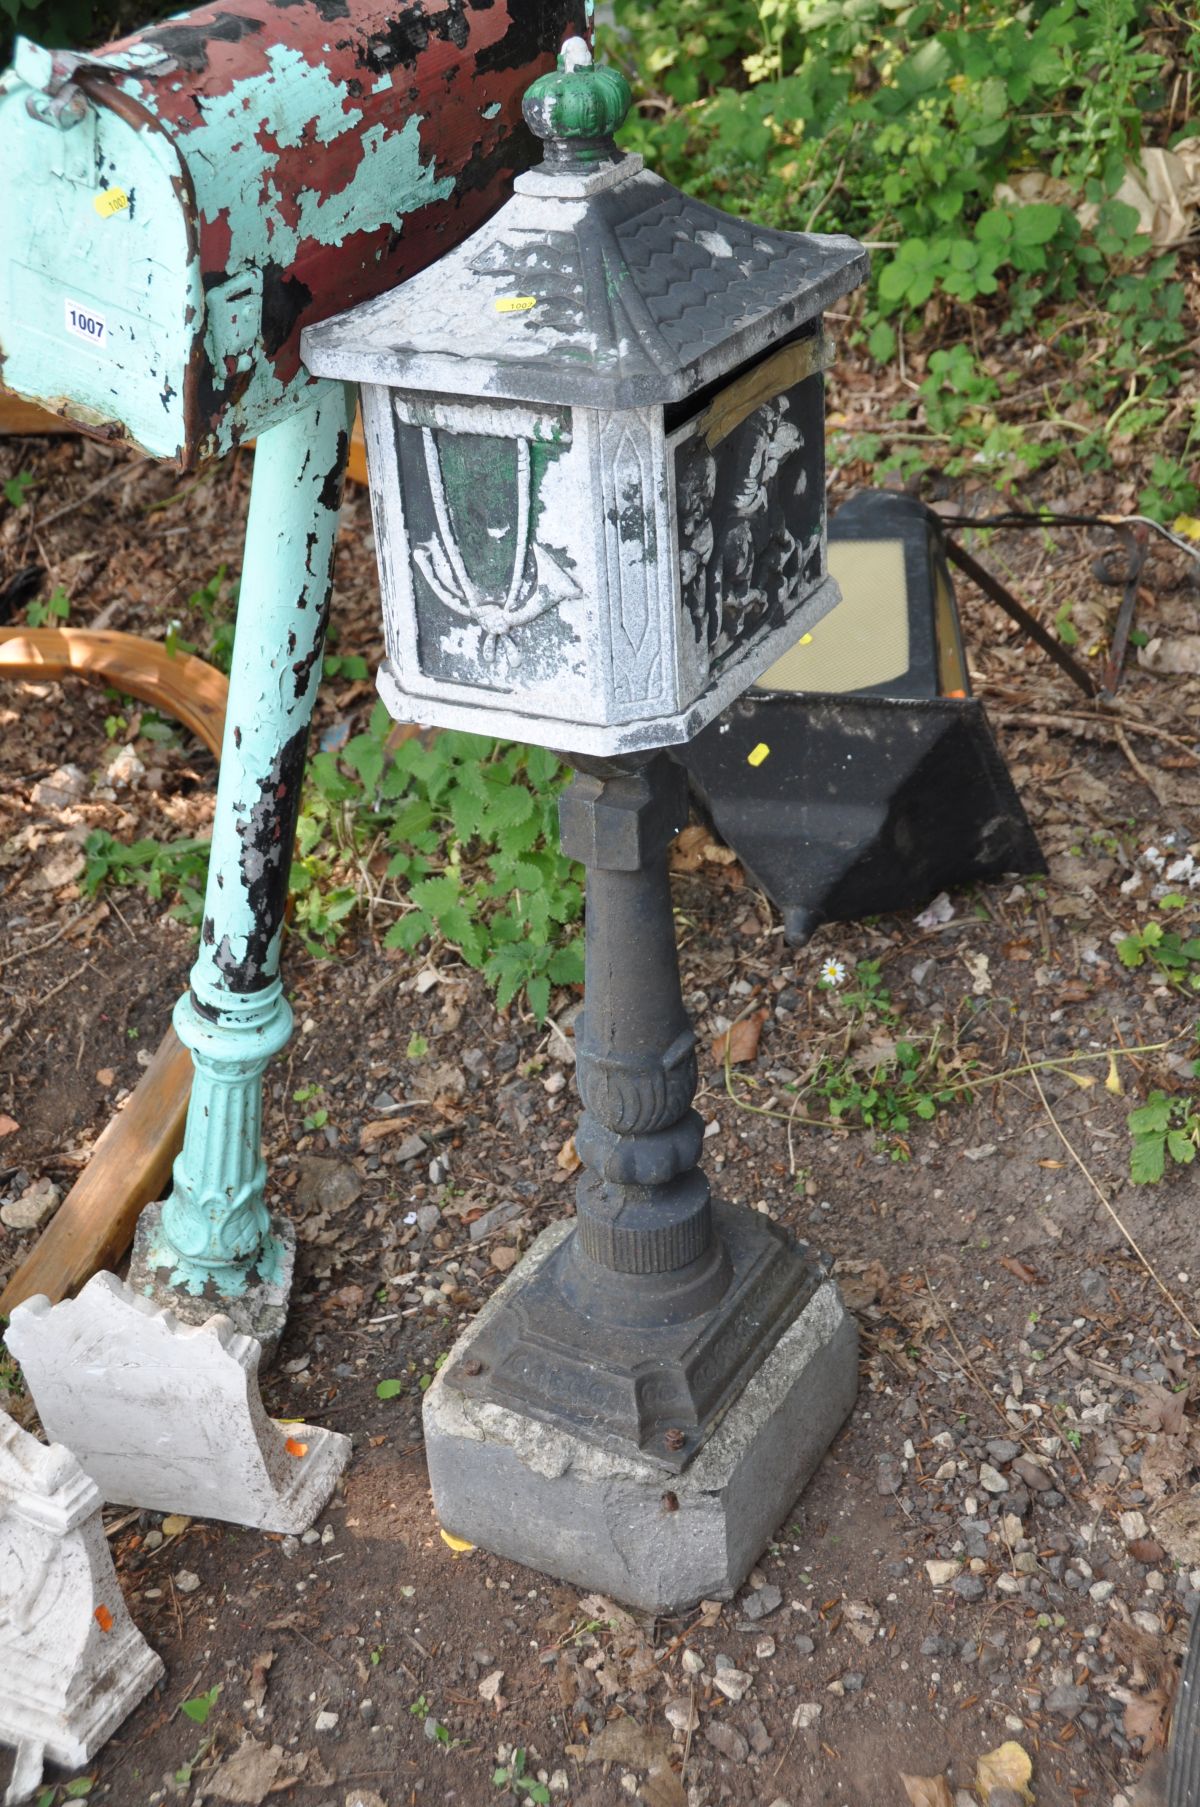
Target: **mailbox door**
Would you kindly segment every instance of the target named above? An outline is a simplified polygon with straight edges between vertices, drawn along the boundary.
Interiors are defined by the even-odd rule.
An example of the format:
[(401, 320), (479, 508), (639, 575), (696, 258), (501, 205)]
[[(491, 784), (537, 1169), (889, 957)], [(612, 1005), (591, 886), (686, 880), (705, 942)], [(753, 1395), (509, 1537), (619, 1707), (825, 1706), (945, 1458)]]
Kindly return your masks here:
[[(7, 387), (112, 437), (134, 442), (155, 455), (176, 456), (186, 437), (184, 375), (204, 306), (186, 177), (170, 139), (161, 130), (145, 130), (108, 110), (90, 109), (68, 130), (33, 118), (25, 107), (28, 86), (12, 79), (0, 96), (0, 166), (6, 171), (0, 266), (0, 378)], [(23, 49), (27, 68), (33, 47)]]

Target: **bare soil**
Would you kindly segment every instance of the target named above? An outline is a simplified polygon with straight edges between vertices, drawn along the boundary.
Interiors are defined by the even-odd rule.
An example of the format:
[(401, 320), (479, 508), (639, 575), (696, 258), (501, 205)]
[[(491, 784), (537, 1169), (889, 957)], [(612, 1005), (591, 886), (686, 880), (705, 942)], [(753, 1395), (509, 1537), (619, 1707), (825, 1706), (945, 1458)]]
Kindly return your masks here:
[[(965, 585), (962, 594), (973, 671), (1050, 862), (1049, 880), (954, 895), (949, 920), (924, 928), (911, 915), (828, 929), (797, 953), (738, 868), (708, 862), (675, 878), (685, 983), (701, 1034), (707, 1169), (725, 1197), (761, 1209), (833, 1254), (862, 1328), (862, 1391), (852, 1419), (737, 1602), (652, 1624), (482, 1553), (448, 1549), (431, 1514), (419, 1423), (423, 1387), (460, 1328), (535, 1234), (571, 1208), (570, 992), (554, 998), (554, 1026), (496, 1012), (482, 982), (445, 947), (385, 956), (363, 921), (329, 961), (287, 949), (297, 1035), (268, 1077), (266, 1134), (273, 1202), (295, 1218), (302, 1248), (293, 1313), (265, 1394), (270, 1411), (336, 1427), (356, 1443), (345, 1486), (306, 1542), (197, 1522), (164, 1537), (157, 1515), (110, 1512), (111, 1542), (132, 1616), (165, 1661), (168, 1677), (97, 1756), (90, 1799), (118, 1804), (283, 1799), (302, 1807), (526, 1800), (528, 1779), (571, 1807), (736, 1803), (883, 1807), (908, 1800), (901, 1772), (972, 1789), (979, 1757), (1011, 1740), (1029, 1752), (1039, 1807), (1149, 1805), (1200, 1565), (1168, 1509), (1193, 1486), (1200, 1450), (1193, 1413), (1200, 1245), (1191, 1168), (1148, 1188), (1129, 1184), (1127, 1113), (1150, 1090), (1188, 1087), (1196, 1015), (1191, 993), (1119, 962), (1113, 940), (1155, 915), (1152, 846), (1172, 860), (1199, 848), (1200, 684), (1130, 669), (1116, 709), (1101, 715)], [(195, 745), (145, 740), (135, 708), (75, 682), (0, 685), (0, 1130), (0, 1204), (47, 1175), (65, 1189), (162, 1032), (189, 963), (192, 933), (138, 890), (82, 894), (80, 842), (97, 825), (131, 838), (205, 833), (215, 766)], [(239, 455), (193, 480), (70, 440), (0, 446), (0, 476), (28, 467), (40, 478), (32, 505), (0, 521), (0, 584), (31, 561), (72, 595), (71, 620), (158, 634), (223, 561), (236, 570), (250, 459)], [(844, 1007), (816, 983), (827, 958), (878, 961), (904, 1036), (939, 1036), (949, 1081), (972, 1089), (897, 1140), (793, 1120), (795, 1080), (846, 1033)], [(1069, 595), (1088, 645), (1102, 642), (1119, 597), (1090, 575), (1103, 533), (997, 538), (988, 554), (1047, 621)], [(339, 649), (377, 657), (374, 572), (366, 498), (350, 495), (338, 566)], [(1192, 629), (1197, 594), (1185, 560), (1163, 549), (1146, 573), (1146, 627), (1169, 638)], [(726, 1071), (710, 1046), (732, 1020), (765, 1010), (757, 1056)], [(69, 761), (88, 775), (86, 798), (63, 809), (33, 801), (34, 786)], [(317, 731), (370, 710), (369, 685), (326, 686)], [(895, 1031), (870, 1019), (844, 1043), (861, 1071)], [(108, 761), (128, 743), (147, 769), (127, 786), (107, 782)], [(0, 1278), (25, 1254), (32, 1234), (0, 1229)], [(329, 1124), (308, 1130), (295, 1091), (319, 1085)], [(1092, 1064), (1013, 1072), (1038, 1061), (1091, 1051)], [(220, 1684), (203, 1726), (179, 1708)], [(957, 1581), (934, 1585), (925, 1564), (957, 1559)], [(1070, 506), (1113, 505), (1112, 493), (1074, 489)], [(14, 1378), (9, 1408), (35, 1422)], [(982, 513), (996, 498), (955, 491)]]

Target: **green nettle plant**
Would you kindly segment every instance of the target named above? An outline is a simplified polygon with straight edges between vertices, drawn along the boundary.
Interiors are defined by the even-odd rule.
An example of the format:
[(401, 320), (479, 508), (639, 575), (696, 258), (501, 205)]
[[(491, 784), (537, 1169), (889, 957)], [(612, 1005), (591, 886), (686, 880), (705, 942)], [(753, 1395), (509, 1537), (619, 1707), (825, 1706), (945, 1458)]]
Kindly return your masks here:
[[(325, 750), (312, 758), (298, 825), (290, 904), (291, 926), (315, 956), (330, 954), (363, 910), (382, 926), (384, 945), (414, 950), (423, 943), (446, 944), (486, 977), (502, 1009), (522, 995), (540, 1021), (547, 1013), (553, 987), (583, 981), (583, 952), (578, 926), (583, 900), (580, 870), (558, 850), (557, 797), (569, 774), (551, 752), (448, 731), (391, 748), (392, 722), (377, 703), (367, 730), (351, 739), (338, 755)], [(176, 917), (195, 925), (201, 918), (208, 843), (192, 840), (123, 844), (105, 830), (94, 830), (85, 844), (85, 885), (92, 893), (105, 883), (141, 886), (152, 898), (171, 898)]]
[[(1029, 436), (995, 417), (1002, 386), (961, 343), (952, 368), (930, 369), (938, 388), (962, 404), (955, 419), (930, 418), (930, 384), (921, 393), (932, 445), (1014, 476), (1069, 445), (1085, 463), (1104, 465), (1117, 427), (1125, 438), (1157, 428), (1187, 368), (1184, 289), (1172, 254), (1148, 262), (1136, 210), (1116, 197), (1127, 167), (1164, 113), (1171, 60), (1200, 71), (1200, 40), (1182, 12), (1146, 8), (1139, 0), (1034, 0), (1016, 9), (993, 0), (930, 0), (900, 7), (891, 0), (727, 0), (614, 0), (614, 24), (601, 30), (602, 48), (625, 66), (644, 105), (625, 127), (625, 141), (679, 185), (778, 227), (849, 231), (878, 245), (864, 319), (870, 353), (882, 362), (896, 355), (898, 333), (923, 324), (926, 308), (990, 310), (1003, 333), (1024, 333), (1036, 319), (1055, 340), (1065, 368), (1045, 430), (1068, 430), (1069, 440)], [(1189, 440), (1163, 459), (1140, 504), (1163, 518), (1190, 506)], [(1090, 438), (1063, 414), (1075, 402), (1106, 416)], [(972, 338), (965, 313), (944, 338)], [(1175, 118), (1172, 140), (1200, 128)]]

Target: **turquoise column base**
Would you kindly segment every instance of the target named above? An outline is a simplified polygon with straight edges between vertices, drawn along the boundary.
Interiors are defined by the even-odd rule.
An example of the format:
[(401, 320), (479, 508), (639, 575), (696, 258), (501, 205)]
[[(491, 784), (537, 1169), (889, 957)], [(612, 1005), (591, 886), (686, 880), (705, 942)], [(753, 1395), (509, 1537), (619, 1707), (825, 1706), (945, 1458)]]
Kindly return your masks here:
[(269, 1357), (284, 1329), (295, 1253), (295, 1234), (287, 1218), (272, 1218), (265, 1203), (266, 1166), (261, 1151), (262, 1078), (269, 1060), (285, 1046), (292, 1031), (292, 1013), (277, 979), (267, 989), (245, 997), (223, 995), (210, 985), (207, 1000), (190, 991), (179, 999), (172, 1016), (176, 1033), (193, 1054), (194, 1078), (183, 1147), (173, 1167), (173, 1190), (164, 1202), (148, 1207), (139, 1218), (129, 1276), (130, 1284), (186, 1322), (202, 1322), (218, 1311), (230, 1317), (239, 1331), (259, 1337)]
[(291, 1035), (292, 1016), (279, 979), (279, 958), (310, 718), (319, 682), (330, 601), (332, 562), (355, 395), (341, 384), (316, 384), (309, 405), (260, 436), (257, 446), (199, 954), (172, 1020), (193, 1057), (194, 1078), (183, 1147), (175, 1164), (171, 1195), (141, 1213), (128, 1278), (137, 1290), (193, 1324), (222, 1311), (240, 1331), (260, 1338), (268, 1358), (284, 1328), (295, 1250), (294, 1231), (265, 1204), (266, 1170), (261, 1148), (263, 1073)]

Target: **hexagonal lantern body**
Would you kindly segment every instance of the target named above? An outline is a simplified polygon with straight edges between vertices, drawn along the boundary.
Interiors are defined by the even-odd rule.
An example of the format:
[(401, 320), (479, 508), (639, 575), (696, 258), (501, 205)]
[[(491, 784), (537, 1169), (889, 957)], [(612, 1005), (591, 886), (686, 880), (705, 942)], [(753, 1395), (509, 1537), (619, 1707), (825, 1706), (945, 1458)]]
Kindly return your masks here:
[(696, 734), (838, 600), (825, 552), (823, 310), (866, 277), (867, 251), (851, 238), (768, 231), (688, 198), (611, 143), (629, 96), (615, 72), (589, 68), (582, 44), (526, 98), (526, 118), (549, 144), (543, 165), (516, 180), (514, 197), (480, 230), (432, 268), (385, 296), (304, 332), (303, 353), (311, 372), (362, 383), (388, 659), (378, 682), (397, 719), (498, 733), (584, 755), (609, 756), (679, 743)]

